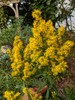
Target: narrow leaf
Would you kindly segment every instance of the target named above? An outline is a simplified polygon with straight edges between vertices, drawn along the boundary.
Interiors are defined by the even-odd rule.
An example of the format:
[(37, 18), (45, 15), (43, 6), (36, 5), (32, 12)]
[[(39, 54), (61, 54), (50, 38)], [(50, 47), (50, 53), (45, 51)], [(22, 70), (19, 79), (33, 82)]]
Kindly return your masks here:
[(49, 96), (49, 87), (47, 90), (46, 96), (46, 100), (48, 100)]
[(29, 100), (32, 100), (30, 95), (28, 91), (29, 90), (26, 90), (28, 95)]
[(39, 93), (42, 88), (46, 85), (46, 80), (40, 87), (37, 93)]

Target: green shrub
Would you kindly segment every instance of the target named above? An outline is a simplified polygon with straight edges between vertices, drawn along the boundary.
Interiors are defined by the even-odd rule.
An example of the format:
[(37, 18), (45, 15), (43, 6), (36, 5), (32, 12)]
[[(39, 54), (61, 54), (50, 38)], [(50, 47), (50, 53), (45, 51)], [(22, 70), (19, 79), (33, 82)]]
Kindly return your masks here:
[(8, 15), (6, 14), (5, 13), (4, 9), (2, 8), (0, 8), (0, 28), (2, 28), (6, 26), (7, 19)]
[(22, 28), (22, 21), (24, 20), (20, 19), (19, 20), (15, 20), (12, 25), (11, 23), (10, 26), (10, 27), (2, 30), (2, 33), (0, 35), (0, 46), (4, 45), (8, 45), (12, 47), (13, 45), (12, 46), (14, 39), (14, 38), (16, 35), (20, 36), (20, 37), (24, 43), (25, 44), (29, 43), (28, 42), (29, 37), (32, 35), (31, 29), (29, 25), (27, 25)]

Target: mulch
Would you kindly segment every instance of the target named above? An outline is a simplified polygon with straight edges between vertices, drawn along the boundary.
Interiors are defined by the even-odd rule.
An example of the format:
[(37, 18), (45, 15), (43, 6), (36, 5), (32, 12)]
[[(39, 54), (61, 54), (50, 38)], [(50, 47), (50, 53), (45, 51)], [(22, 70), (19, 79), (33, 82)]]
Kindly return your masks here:
[(70, 87), (72, 85), (74, 88), (75, 91), (75, 58), (72, 58), (67, 61), (68, 65), (68, 70), (70, 74), (71, 74), (69, 78), (65, 75), (64, 77), (63, 75), (62, 81), (57, 82), (57, 87), (61, 97), (64, 97), (63, 88), (66, 88), (67, 86)]

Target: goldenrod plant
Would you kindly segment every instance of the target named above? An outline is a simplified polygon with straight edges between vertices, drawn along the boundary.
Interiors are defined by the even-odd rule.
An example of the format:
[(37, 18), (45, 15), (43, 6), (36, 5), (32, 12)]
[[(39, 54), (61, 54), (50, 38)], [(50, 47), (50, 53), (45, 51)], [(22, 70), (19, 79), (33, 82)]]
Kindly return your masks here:
[[(41, 15), (41, 11), (37, 10), (33, 10), (35, 11), (32, 14), (33, 18), (35, 19), (33, 25), (32, 29), (33, 35), (33, 37), (30, 37), (29, 42), (25, 48), (23, 46), (22, 41), (21, 41), (19, 36), (16, 36), (14, 40), (13, 47), (13, 49), (12, 50), (8, 49), (7, 52), (11, 60), (12, 73), (10, 74), (14, 77), (13, 78), (23, 82), (25, 87), (23, 87), (23, 92), (27, 94), (29, 92), (30, 95), (32, 99), (31, 100), (62, 100), (61, 97), (60, 97), (56, 87), (55, 86), (56, 81), (60, 80), (66, 71), (68, 67), (67, 62), (65, 60), (66, 57), (68, 57), (68, 53), (69, 55), (71, 49), (74, 45), (74, 42), (69, 40), (67, 40), (64, 44), (63, 39), (65, 32), (64, 26), (61, 26), (56, 32), (54, 29), (53, 24), (51, 20), (48, 20), (47, 22), (43, 19)], [(44, 98), (37, 98), (37, 95), (33, 97), (29, 90), (27, 93), (26, 90), (28, 90), (29, 85), (29, 83), (31, 87), (35, 86), (34, 80), (36, 79), (37, 81), (41, 80), (41, 82), (40, 87), (38, 93), (42, 87), (46, 85), (48, 86), (47, 92), (45, 97)], [(13, 99), (11, 100), (15, 100), (17, 99)], [(9, 100), (8, 97), (7, 100)], [(11, 95), (11, 90), (10, 93)], [(36, 99), (33, 99), (34, 98)]]
[[(15, 95), (14, 92), (15, 91), (9, 91), (11, 92), (7, 91), (4, 93), (4, 97), (8, 100), (15, 100), (20, 94), (18, 91)], [(18, 99), (21, 100), (21, 99), (22, 98)]]

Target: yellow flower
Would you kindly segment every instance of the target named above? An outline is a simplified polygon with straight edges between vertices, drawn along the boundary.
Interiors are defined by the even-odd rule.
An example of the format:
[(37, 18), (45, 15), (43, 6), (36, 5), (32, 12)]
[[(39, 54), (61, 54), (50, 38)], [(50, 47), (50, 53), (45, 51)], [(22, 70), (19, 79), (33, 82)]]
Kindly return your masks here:
[(49, 65), (49, 61), (46, 57), (42, 56), (38, 59), (38, 62), (42, 65), (40, 66), (44, 66)]
[(50, 58), (53, 59), (54, 59), (55, 53), (55, 48), (54, 47), (50, 47), (48, 48), (47, 48), (45, 53), (44, 54), (45, 56)]
[(65, 42), (63, 46), (61, 46), (60, 50), (58, 50), (57, 54), (62, 56), (67, 57), (71, 49), (71, 47), (75, 46), (74, 45), (74, 42), (68, 40), (68, 41)]
[(21, 94), (18, 92), (14, 95), (13, 99), (14, 97), (16, 100), (16, 96), (17, 97)]
[(18, 91), (15, 95), (14, 92), (15, 91), (5, 91), (4, 94), (4, 98), (6, 98), (8, 100), (15, 100), (20, 94)]
[(9, 49), (7, 49), (7, 53), (10, 54), (11, 54), (11, 50)]
[(25, 66), (23, 72), (24, 76), (22, 78), (24, 81), (36, 72), (36, 68), (34, 68), (27, 62), (26, 61)]
[(62, 62), (55, 66), (53, 66), (51, 71), (52, 71), (54, 76), (56, 76), (60, 73), (64, 72), (68, 66), (67, 67), (67, 62), (62, 61)]
[(52, 96), (54, 99), (56, 94), (55, 91), (50, 92), (52, 93)]
[(23, 94), (24, 92), (27, 96), (27, 92), (28, 88), (26, 87), (23, 88)]
[(39, 20), (41, 13), (41, 11), (34, 9), (34, 13), (33, 11), (32, 14), (33, 18), (36, 18), (36, 20)]

